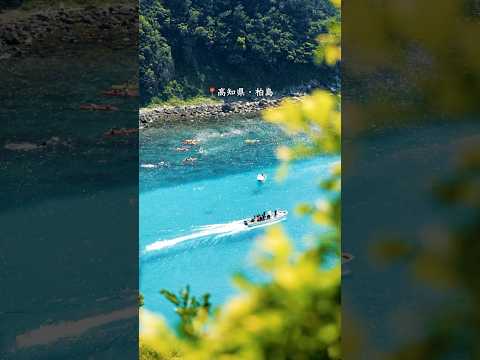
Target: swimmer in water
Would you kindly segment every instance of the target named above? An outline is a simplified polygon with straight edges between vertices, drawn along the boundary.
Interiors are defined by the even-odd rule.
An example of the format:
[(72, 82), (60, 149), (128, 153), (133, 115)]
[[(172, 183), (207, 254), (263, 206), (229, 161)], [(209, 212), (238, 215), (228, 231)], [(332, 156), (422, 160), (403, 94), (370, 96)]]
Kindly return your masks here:
[(198, 159), (193, 157), (187, 157), (189, 158), (185, 158), (183, 161), (184, 164), (192, 164)]
[(181, 147), (177, 147), (175, 150), (175, 151), (180, 152), (185, 152), (191, 149), (187, 148), (189, 147), (184, 147), (185, 146)]

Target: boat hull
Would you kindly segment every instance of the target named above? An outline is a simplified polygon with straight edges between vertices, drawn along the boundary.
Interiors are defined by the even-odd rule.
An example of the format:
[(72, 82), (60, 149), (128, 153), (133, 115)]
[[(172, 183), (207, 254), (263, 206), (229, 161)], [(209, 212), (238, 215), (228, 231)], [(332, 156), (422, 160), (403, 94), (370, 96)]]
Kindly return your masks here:
[(249, 228), (254, 228), (276, 223), (285, 220), (288, 214), (288, 212), (286, 211), (282, 211), (278, 213), (276, 217), (272, 217), (272, 218), (261, 221), (258, 221), (252, 222), (249, 220), (245, 220), (243, 221), (248, 223), (244, 226), (246, 226)]

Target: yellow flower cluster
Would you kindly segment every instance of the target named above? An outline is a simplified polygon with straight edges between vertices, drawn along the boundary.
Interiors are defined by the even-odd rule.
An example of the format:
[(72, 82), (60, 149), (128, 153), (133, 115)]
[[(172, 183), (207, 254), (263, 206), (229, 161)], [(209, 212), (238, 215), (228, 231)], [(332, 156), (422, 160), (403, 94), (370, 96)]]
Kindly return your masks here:
[[(326, 201), (318, 201), (313, 205), (305, 204), (299, 207), (300, 212), (311, 216), (313, 221), (323, 225), (328, 231), (314, 238), (312, 245), (302, 252), (295, 251), (292, 244), (280, 226), (270, 228), (259, 241), (254, 256), (257, 265), (265, 274), (268, 280), (263, 283), (253, 283), (238, 274), (233, 280), (240, 289), (240, 294), (216, 311), (211, 317), (201, 308), (192, 324), (196, 336), (189, 338), (178, 336), (167, 327), (162, 320), (145, 311), (141, 312), (140, 359), (145, 360), (162, 359), (223, 360), (244, 359), (248, 360), (281, 359), (341, 359), (340, 342), (340, 329), (341, 319), (340, 296), (341, 269), (339, 260), (327, 267), (324, 262), (325, 255), (340, 254), (340, 213), (341, 167), (339, 162), (331, 170), (331, 175), (320, 185), (331, 194)], [(276, 108), (265, 111), (264, 118), (283, 127), (289, 133), (306, 133), (311, 140), (309, 144), (290, 148), (280, 147), (277, 152), (279, 159), (286, 163), (300, 158), (322, 154), (339, 155), (341, 146), (340, 96), (323, 91), (317, 91), (297, 101), (286, 100)], [(339, 38), (325, 47), (325, 62), (332, 64), (340, 60), (340, 53), (331, 47), (339, 45)], [(331, 26), (335, 32), (332, 36), (340, 36), (339, 27)], [(279, 170), (286, 176), (286, 165)], [(334, 1), (335, 5), (340, 6), (340, 1)]]

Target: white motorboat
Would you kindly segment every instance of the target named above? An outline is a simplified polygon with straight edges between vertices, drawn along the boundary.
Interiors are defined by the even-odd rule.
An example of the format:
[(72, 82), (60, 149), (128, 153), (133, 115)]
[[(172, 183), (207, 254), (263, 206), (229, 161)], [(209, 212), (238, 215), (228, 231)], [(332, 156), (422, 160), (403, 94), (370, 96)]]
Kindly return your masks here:
[(271, 211), (272, 210), (264, 212), (263, 214), (256, 215), (249, 219), (246, 219), (243, 221), (244, 225), (250, 228), (264, 226), (264, 225), (276, 223), (286, 219), (287, 215), (288, 215), (288, 211), (284, 210), (277, 210)]

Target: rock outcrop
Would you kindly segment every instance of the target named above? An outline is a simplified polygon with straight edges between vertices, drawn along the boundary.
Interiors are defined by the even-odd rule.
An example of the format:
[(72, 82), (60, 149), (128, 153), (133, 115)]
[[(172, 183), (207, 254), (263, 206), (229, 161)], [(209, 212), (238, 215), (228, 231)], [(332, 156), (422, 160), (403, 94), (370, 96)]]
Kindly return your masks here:
[(134, 47), (137, 42), (138, 34), (138, 7), (130, 7), (123, 5), (112, 5), (103, 7), (88, 6), (83, 8), (53, 8), (40, 11), (31, 11), (23, 13), (18, 9), (15, 16), (6, 12), (0, 14), (0, 60), (18, 57), (35, 55), (44, 56), (77, 43), (86, 43), (91, 44), (100, 43), (111, 48), (128, 47)]

